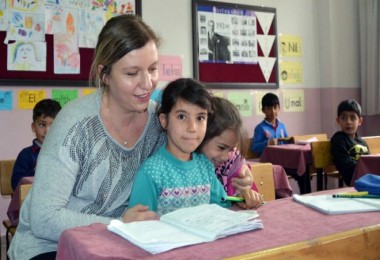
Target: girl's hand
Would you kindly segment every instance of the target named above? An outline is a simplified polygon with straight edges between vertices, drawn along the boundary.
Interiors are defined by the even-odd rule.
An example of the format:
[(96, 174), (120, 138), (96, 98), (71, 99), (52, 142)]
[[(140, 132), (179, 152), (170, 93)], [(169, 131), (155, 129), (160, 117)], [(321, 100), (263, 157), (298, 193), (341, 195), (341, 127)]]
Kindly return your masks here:
[(258, 196), (253, 193), (252, 191), (252, 187), (254, 180), (251, 171), (245, 163), (240, 170), (239, 174), (239, 178), (233, 178), (232, 180), (232, 184), (239, 194), (244, 197), (245, 201), (244, 203), (240, 203), (237, 205), (241, 205), (242, 208), (254, 208), (258, 204), (257, 199)]
[(146, 206), (141, 205), (137, 205), (133, 207), (126, 210), (123, 215), (122, 218), (125, 223), (136, 221), (151, 220), (159, 219), (158, 218), (158, 217), (154, 211), (149, 211), (149, 208)]
[(240, 196), (244, 197), (245, 201), (246, 202), (239, 202), (237, 203), (239, 207), (246, 209), (256, 209), (260, 207), (263, 203), (263, 199), (260, 193), (257, 192), (251, 189), (250, 190), (240, 194)]

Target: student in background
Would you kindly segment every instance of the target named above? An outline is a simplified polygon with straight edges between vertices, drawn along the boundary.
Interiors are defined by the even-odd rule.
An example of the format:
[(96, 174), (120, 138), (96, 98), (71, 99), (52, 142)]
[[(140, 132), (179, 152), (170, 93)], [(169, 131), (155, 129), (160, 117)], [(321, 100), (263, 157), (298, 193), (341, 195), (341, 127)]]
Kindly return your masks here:
[(246, 136), (240, 114), (236, 107), (232, 103), (226, 99), (218, 97), (213, 97), (212, 100), (213, 107), (214, 112), (209, 124), (207, 130), (204, 140), (197, 150), (205, 154), (214, 165), (216, 174), (219, 180), (223, 185), (225, 190), (229, 196), (238, 195), (245, 198), (245, 203), (239, 203), (239, 206), (243, 207), (256, 208), (262, 205), (262, 196), (257, 192), (257, 188), (254, 183), (251, 188), (241, 191), (236, 190), (233, 186), (233, 178), (237, 176), (240, 171), (250, 171), (250, 169), (246, 163), (238, 148), (242, 151), (246, 150), (245, 144)]
[(258, 155), (261, 155), (263, 151), (267, 145), (276, 145), (293, 142), (293, 138), (289, 137), (285, 126), (278, 118), (280, 110), (280, 105), (279, 98), (274, 93), (268, 93), (263, 96), (262, 101), (262, 111), (265, 115), (265, 119), (259, 124), (255, 128), (253, 136), (253, 141), (251, 145), (251, 150)]
[(32, 145), (23, 149), (18, 155), (14, 166), (12, 175), (11, 180), (12, 189), (15, 190), (21, 178), (28, 176), (34, 176), (37, 160), (38, 155), (42, 144), (43, 144), (45, 137), (55, 118), (61, 108), (60, 104), (56, 101), (51, 99), (43, 99), (37, 103), (33, 109), (33, 121), (31, 125), (32, 130), (36, 137), (33, 141)]
[(361, 155), (369, 154), (369, 148), (365, 141), (357, 134), (357, 130), (363, 121), (361, 114), (361, 107), (357, 101), (353, 100), (344, 100), (339, 105), (337, 111), (337, 117), (336, 122), (341, 127), (341, 131), (336, 132), (331, 139), (331, 151), (333, 159), (337, 169), (342, 177), (345, 184), (349, 186), (351, 182), (357, 161)]
[(159, 150), (144, 162), (138, 171), (131, 193), (130, 202), (131, 207), (139, 204), (146, 205), (160, 216), (180, 208), (194, 206), (207, 203), (215, 203), (225, 207), (231, 206), (222, 200), (227, 195), (215, 174), (213, 165), (204, 154), (194, 152), (204, 139), (206, 132), (208, 119), (212, 111), (211, 96), (204, 86), (190, 78), (172, 81), (164, 90), (162, 96), (162, 103), (158, 113), (160, 122), (168, 138), (168, 142), (159, 148)]

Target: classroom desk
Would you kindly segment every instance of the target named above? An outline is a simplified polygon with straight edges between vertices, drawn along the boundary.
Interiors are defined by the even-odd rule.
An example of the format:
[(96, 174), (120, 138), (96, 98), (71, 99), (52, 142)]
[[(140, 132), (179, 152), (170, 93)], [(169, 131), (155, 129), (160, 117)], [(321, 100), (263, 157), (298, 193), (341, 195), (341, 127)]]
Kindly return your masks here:
[(380, 155), (362, 155), (357, 162), (351, 183), (351, 186), (354, 186), (355, 181), (359, 178), (368, 173), (370, 173), (380, 175)]
[(285, 144), (283, 145), (267, 146), (264, 150), (260, 158), (260, 162), (269, 162), (276, 165), (280, 165), (288, 171), (286, 172), (295, 172), (297, 176), (294, 176), (297, 181), (299, 185), (301, 194), (309, 193), (311, 192), (311, 188), (309, 172), (309, 166), (311, 165), (312, 161), (311, 147), (310, 144), (301, 145), (293, 144)]
[(15, 226), (18, 224), (19, 216), (19, 211), (20, 207), (19, 202), (20, 202), (19, 195), (20, 194), (19, 190), (19, 186), (22, 184), (32, 184), (34, 180), (34, 177), (23, 177), (20, 181), (20, 182), (16, 188), (11, 199), (9, 206), (8, 205), (7, 215), (12, 225)]
[[(176, 249), (156, 255), (152, 255), (113, 233), (109, 232), (104, 224), (97, 224), (69, 229), (63, 232), (58, 244), (57, 260), (70, 259), (175, 259), (218, 259), (230, 257), (236, 257), (236, 259), (246, 259), (257, 253), (265, 254), (292, 246), (287, 253), (300, 253), (294, 249), (293, 243), (301, 243), (312, 252), (307, 256), (319, 256), (323, 253), (321, 250), (327, 241), (341, 245), (337, 250), (331, 250), (324, 259), (332, 259), (335, 255), (345, 259), (349, 257), (356, 259), (370, 258), (375, 259), (374, 254), (380, 256), (380, 212), (357, 213), (336, 215), (327, 215), (295, 202), (290, 197), (271, 201), (260, 207), (258, 211), (264, 225), (263, 229), (242, 233), (224, 238), (211, 242)], [(355, 190), (351, 187), (341, 189), (318, 192), (312, 194), (330, 194)], [(363, 239), (352, 240), (347, 234), (359, 233)], [(352, 241), (356, 242), (355, 246), (351, 245)]]

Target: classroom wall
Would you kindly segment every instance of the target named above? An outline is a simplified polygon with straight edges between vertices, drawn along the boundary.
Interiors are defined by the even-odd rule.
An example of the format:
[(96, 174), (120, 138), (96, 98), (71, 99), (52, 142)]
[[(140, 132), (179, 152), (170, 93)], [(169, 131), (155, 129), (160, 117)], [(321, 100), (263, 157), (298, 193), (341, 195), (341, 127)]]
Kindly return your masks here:
[[(342, 100), (348, 98), (354, 98), (360, 101), (359, 72), (358, 28), (357, 1), (353, 0), (248, 0), (222, 0), (221, 1), (252, 5), (261, 5), (277, 8), (277, 23), (278, 33), (297, 35), (301, 36), (302, 40), (303, 54), (301, 60), (303, 67), (303, 83), (298, 85), (280, 85), (279, 89), (274, 90), (281, 98), (284, 91), (290, 89), (303, 89), (305, 94), (305, 112), (281, 112), (280, 117), (285, 123), (290, 134), (308, 134), (325, 132), (330, 136), (338, 129), (335, 123), (337, 105)], [(182, 56), (183, 64), (183, 77), (193, 77), (191, 4), (191, 0), (142, 0), (142, 7), (143, 19), (164, 39), (160, 48), (161, 54)], [(0, 90), (14, 90), (14, 107), (13, 111), (0, 111), (0, 159), (14, 159), (22, 148), (29, 145), (34, 137), (30, 127), (32, 114), (31, 110), (23, 110), (17, 109), (16, 91), (30, 87), (1, 86)], [(244, 125), (252, 136), (254, 126), (262, 120), (263, 116), (254, 106), (251, 117), (244, 117)], [(379, 135), (380, 116), (371, 116), (364, 124), (361, 131)], [(6, 218), (5, 213), (10, 199), (3, 197), (0, 201), (0, 219)], [(244, 91), (255, 101), (256, 94), (262, 90), (223, 90), (224, 96), (228, 96), (231, 91)], [(53, 87), (43, 87), (49, 94)]]

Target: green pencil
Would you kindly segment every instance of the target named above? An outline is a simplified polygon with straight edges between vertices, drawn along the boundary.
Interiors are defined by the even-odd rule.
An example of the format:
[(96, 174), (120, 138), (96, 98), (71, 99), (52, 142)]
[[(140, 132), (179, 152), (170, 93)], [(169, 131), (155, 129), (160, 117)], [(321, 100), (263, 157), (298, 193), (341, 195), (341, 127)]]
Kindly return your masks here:
[(222, 201), (226, 201), (237, 202), (244, 202), (245, 200), (244, 198), (240, 197), (230, 196), (226, 196), (228, 197), (222, 198)]
[(358, 198), (363, 199), (361, 198), (372, 199), (380, 199), (380, 195), (357, 195), (351, 194), (353, 195), (345, 194), (335, 194), (331, 196), (334, 198)]

